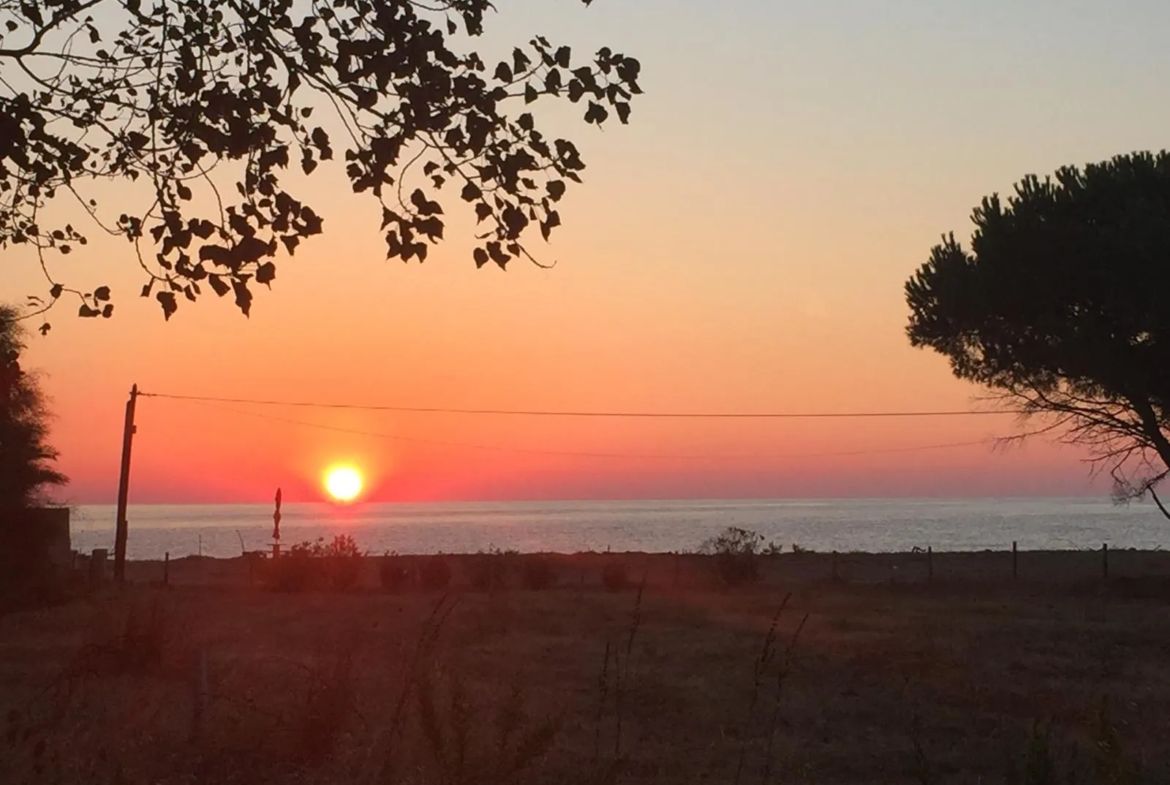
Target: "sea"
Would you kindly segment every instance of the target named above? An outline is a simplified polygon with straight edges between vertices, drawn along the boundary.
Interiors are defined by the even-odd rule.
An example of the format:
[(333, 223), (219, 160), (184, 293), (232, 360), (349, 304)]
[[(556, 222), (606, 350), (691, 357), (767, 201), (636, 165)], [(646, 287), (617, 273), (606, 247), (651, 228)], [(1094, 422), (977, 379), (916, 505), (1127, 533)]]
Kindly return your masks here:
[[(1014, 540), (1022, 550), (1076, 550), (1102, 547), (1158, 550), (1170, 546), (1170, 522), (1150, 503), (1115, 504), (1108, 498), (947, 499), (872, 499), (492, 502), (355, 504), (344, 506), (322, 503), (284, 504), (279, 539), (285, 548), (299, 542), (350, 534), (369, 553), (472, 553), (496, 548), (532, 552), (632, 551), (683, 552), (696, 550), (704, 541), (731, 526), (752, 530), (788, 551), (795, 545), (813, 550), (888, 552), (930, 547), (937, 551), (1007, 550)], [(270, 549), (273, 542), (273, 509), (271, 505), (131, 505), (128, 509), (128, 557), (135, 560), (194, 555), (231, 558), (246, 551)], [(72, 508), (72, 547), (82, 552), (113, 547), (116, 510), (111, 504)]]

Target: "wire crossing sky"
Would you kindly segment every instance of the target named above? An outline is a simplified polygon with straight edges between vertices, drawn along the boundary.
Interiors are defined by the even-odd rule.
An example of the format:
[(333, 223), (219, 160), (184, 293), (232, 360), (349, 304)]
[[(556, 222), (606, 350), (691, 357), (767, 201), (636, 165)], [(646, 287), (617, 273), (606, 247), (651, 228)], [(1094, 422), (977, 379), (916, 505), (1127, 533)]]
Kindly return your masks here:
[(1005, 437), (989, 437), (984, 439), (902, 447), (815, 453), (784, 456), (764, 454), (723, 455), (715, 454), (693, 454), (687, 455), (611, 453), (536, 449), (503, 445), (490, 445), (419, 438), (330, 425), (230, 408), (191, 398), (138, 393), (149, 397), (166, 398), (186, 401), (215, 410), (292, 425), (403, 442), (462, 449), (519, 453), (538, 455), (598, 459), (674, 461), (761, 461), (782, 457), (806, 459), (858, 456), (894, 453), (908, 453), (984, 445), (992, 446)]
[(853, 412), (673, 412), (627, 411), (517, 410), (428, 407), (416, 407), (319, 402), (298, 402), (140, 392), (140, 396), (166, 399), (213, 403), (247, 404), (304, 408), (341, 409), (411, 413), (433, 413), (467, 415), (550, 417), (664, 419), (827, 419), (949, 417), (1004, 415), (1015, 414), (1009, 411), (995, 410), (941, 410)]

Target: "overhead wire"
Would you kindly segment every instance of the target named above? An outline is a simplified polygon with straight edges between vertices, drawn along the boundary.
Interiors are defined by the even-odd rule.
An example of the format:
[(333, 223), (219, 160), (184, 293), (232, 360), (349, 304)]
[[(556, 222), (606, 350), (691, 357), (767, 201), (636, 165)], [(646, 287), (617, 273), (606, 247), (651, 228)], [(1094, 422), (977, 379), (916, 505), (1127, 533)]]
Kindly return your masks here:
[(984, 416), (1014, 414), (1003, 410), (943, 410), (815, 412), (672, 412), (626, 411), (547, 410), (435, 407), (422, 407), (321, 402), (288, 401), (185, 395), (139, 391), (138, 396), (208, 403), (242, 404), (307, 408), (468, 415), (590, 418), (685, 419), (849, 419)]
[(463, 449), (509, 452), (564, 457), (630, 460), (725, 461), (760, 461), (780, 459), (797, 460), (893, 453), (902, 453), (990, 445), (997, 441), (997, 436), (984, 439), (936, 444), (849, 451), (787, 455), (725, 455), (637, 454), (551, 450), (500, 445), (489, 445), (412, 437), (343, 427), (230, 408), (191, 398), (180, 398), (205, 408), (310, 428), (397, 441)]

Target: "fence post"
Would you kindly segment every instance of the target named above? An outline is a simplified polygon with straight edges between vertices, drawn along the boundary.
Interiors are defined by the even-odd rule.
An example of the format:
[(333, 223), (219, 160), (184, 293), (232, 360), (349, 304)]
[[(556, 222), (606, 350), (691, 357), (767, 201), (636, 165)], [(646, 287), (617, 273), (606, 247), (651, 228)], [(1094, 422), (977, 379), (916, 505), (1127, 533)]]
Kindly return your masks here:
[(1107, 581), (1109, 577), (1108, 550), (1108, 546), (1105, 542), (1102, 547), (1102, 578)]
[(1013, 580), (1018, 580), (1018, 554), (1017, 541), (1012, 541), (1012, 570)]
[(927, 551), (928, 582), (929, 583), (933, 582), (934, 575), (932, 546), (928, 546)]
[(169, 551), (164, 553), (163, 578), (163, 586), (169, 586)]

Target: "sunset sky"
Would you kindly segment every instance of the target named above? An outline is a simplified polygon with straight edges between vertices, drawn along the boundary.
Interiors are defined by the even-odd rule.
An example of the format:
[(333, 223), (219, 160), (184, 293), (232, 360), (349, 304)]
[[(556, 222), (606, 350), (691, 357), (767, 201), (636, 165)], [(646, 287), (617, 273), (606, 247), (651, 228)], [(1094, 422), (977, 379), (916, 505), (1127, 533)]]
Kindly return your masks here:
[[(908, 347), (902, 286), (944, 231), (968, 236), (970, 210), (984, 194), (1007, 191), (1022, 175), (1164, 145), (1170, 118), (1165, 83), (1170, 71), (1170, 4), (1148, 1), (992, 0), (978, 5), (920, 0), (726, 0), (596, 0), (588, 10), (573, 0), (499, 0), (484, 49), (541, 35), (590, 51), (605, 44), (642, 60), (644, 89), (629, 126), (587, 127), (554, 105), (544, 115), (548, 131), (572, 136), (586, 161), (585, 185), (570, 189), (552, 245), (536, 247), (552, 271), (514, 261), (507, 272), (472, 264), (470, 223), (462, 213), (424, 265), (385, 262), (376, 202), (351, 195), (339, 167), (313, 179), (313, 204), (325, 218), (325, 232), (280, 264), (272, 292), (260, 291), (248, 320), (226, 299), (187, 304), (166, 324), (155, 302), (136, 297), (144, 281), (127, 245), (98, 238), (57, 272), (76, 287), (111, 284), (118, 306), (113, 320), (78, 320), (70, 302), (53, 315), (50, 336), (33, 338), (27, 364), (42, 369), (56, 415), (52, 440), (72, 481), (63, 498), (74, 503), (111, 502), (116, 493), (123, 410), (130, 384), (159, 393), (438, 407), (719, 411), (829, 411), (969, 408), (977, 390), (952, 378), (942, 357)], [(1011, 417), (906, 420), (708, 421), (564, 420), (275, 408), (142, 398), (139, 402), (131, 500), (137, 502), (269, 501), (279, 485), (289, 501), (320, 499), (322, 470), (341, 461), (361, 467), (373, 500), (890, 495), (951, 496), (1106, 493), (1074, 451), (1035, 443), (1005, 454), (980, 445), (899, 453), (873, 451), (973, 441), (1014, 431)], [(5, 250), (0, 283), (11, 302), (47, 289), (30, 256)], [(450, 444), (646, 456), (607, 459), (462, 447)], [(307, 427), (287, 419), (404, 438), (399, 440)], [(112, 190), (96, 196), (114, 203), (135, 194)]]

